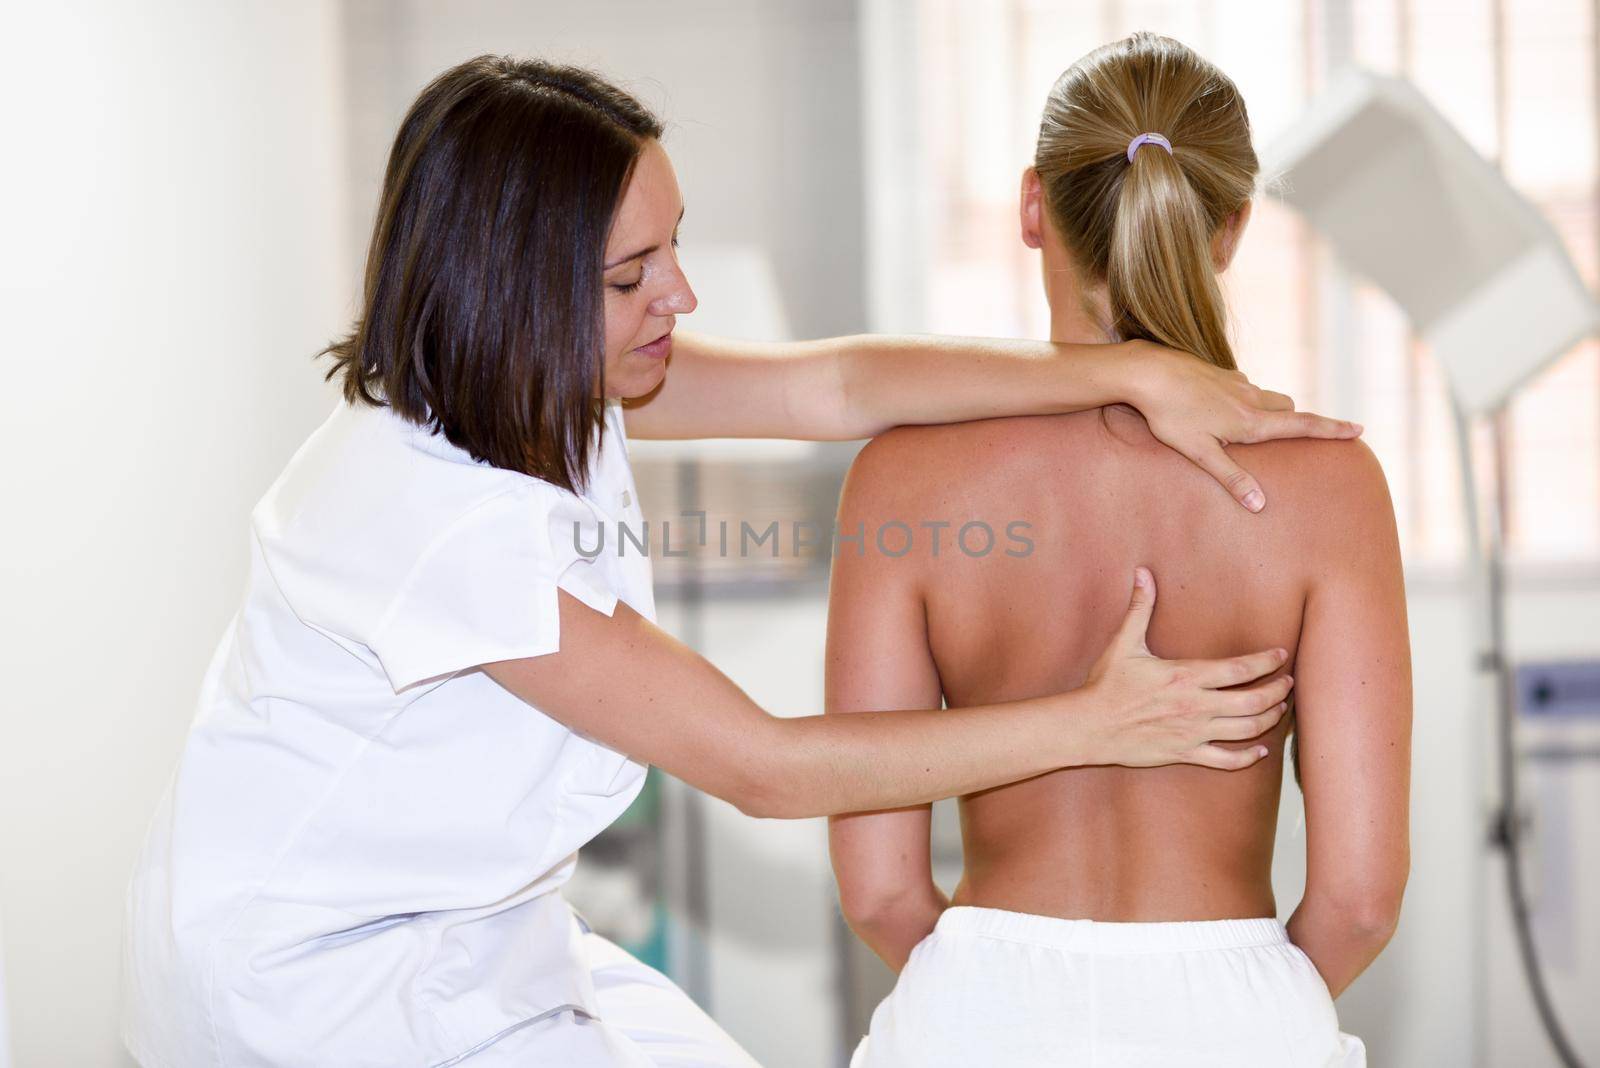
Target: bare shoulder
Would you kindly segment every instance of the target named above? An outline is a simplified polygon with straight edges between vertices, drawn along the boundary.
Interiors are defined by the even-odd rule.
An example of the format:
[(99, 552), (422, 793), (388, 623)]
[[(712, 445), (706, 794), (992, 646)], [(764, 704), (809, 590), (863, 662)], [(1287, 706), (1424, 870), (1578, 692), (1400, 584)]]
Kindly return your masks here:
[(1269, 497), (1268, 511), (1290, 514), (1310, 532), (1342, 537), (1353, 531), (1375, 531), (1394, 524), (1393, 507), (1384, 470), (1373, 450), (1362, 439), (1332, 440), (1304, 438), (1228, 446), (1228, 454), (1259, 479)]
[(1082, 412), (1075, 415), (996, 418), (949, 424), (896, 427), (874, 438), (857, 455), (846, 478), (845, 495), (853, 501), (902, 506), (930, 500), (948, 501), (958, 497), (981, 497), (992, 485), (993, 474), (1052, 454), (1046, 445), (1059, 446), (1064, 435), (1075, 432), (1082, 420)]

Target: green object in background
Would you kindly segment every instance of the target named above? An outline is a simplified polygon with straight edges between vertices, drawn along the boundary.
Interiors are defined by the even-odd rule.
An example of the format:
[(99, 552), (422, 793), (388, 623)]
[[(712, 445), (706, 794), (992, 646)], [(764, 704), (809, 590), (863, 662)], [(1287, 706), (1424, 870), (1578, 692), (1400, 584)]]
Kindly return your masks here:
[(653, 922), (650, 936), (646, 940), (624, 947), (633, 955), (646, 964), (670, 976), (667, 932), (668, 926), (668, 917), (664, 902), (657, 898), (653, 908)]
[(653, 830), (659, 829), (660, 796), (660, 771), (653, 766), (648, 768), (645, 783), (632, 803), (603, 833), (608, 834), (644, 824)]
[(633, 872), (641, 891), (641, 905), (650, 909), (649, 934), (642, 939), (618, 941), (622, 947), (643, 962), (669, 975), (668, 930), (669, 919), (661, 891), (663, 878), (660, 847), (661, 773), (657, 768), (650, 767), (644, 785), (630, 806), (596, 841), (604, 837), (607, 859)]

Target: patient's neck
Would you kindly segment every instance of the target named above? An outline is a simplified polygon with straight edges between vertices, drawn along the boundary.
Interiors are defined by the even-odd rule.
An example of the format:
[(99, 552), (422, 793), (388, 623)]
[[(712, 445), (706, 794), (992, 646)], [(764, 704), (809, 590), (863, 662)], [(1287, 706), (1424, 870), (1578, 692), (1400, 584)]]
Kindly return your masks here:
[(1050, 341), (1060, 343), (1083, 343), (1090, 344), (1109, 343), (1115, 340), (1101, 323), (1097, 321), (1093, 312), (1083, 306), (1075, 295), (1071, 300), (1051, 301)]
[(1046, 298), (1050, 308), (1050, 340), (1059, 343), (1083, 343), (1090, 344), (1109, 343), (1116, 340), (1110, 328), (1109, 303), (1105, 285), (1086, 285), (1073, 264), (1066, 257), (1062, 264), (1051, 264), (1047, 255), (1044, 274)]
[[(1103, 287), (1087, 291), (1074, 283), (1060, 285), (1047, 293), (1051, 313), (1050, 340), (1057, 343), (1108, 344), (1118, 341), (1109, 328), (1108, 302)], [(1145, 440), (1148, 436), (1148, 427), (1140, 413), (1130, 405), (1118, 403), (1106, 406), (1101, 411), (1105, 426), (1122, 440)]]

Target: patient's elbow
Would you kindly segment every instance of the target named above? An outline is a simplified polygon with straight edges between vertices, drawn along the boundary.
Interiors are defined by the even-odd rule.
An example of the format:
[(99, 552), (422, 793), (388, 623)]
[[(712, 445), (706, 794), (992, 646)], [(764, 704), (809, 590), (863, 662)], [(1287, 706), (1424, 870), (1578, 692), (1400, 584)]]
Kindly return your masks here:
[(900, 906), (905, 895), (902, 890), (874, 883), (866, 883), (841, 880), (839, 887), (839, 899), (842, 914), (850, 928), (858, 934), (880, 930), (889, 925), (891, 917)]
[(1354, 932), (1360, 939), (1386, 945), (1397, 929), (1400, 913), (1400, 901), (1398, 895), (1392, 898), (1377, 898), (1362, 903), (1349, 912), (1349, 921)]
[(1379, 892), (1367, 895), (1365, 908), (1360, 917), (1364, 929), (1380, 935), (1385, 943), (1397, 929), (1409, 874), (1409, 864), (1394, 879)]
[(848, 874), (836, 868), (841, 912), (852, 930), (863, 936), (918, 930), (918, 938), (932, 927), (933, 922), (948, 904), (935, 884), (930, 881), (895, 876), (885, 872)]
[(1404, 894), (1405, 881), (1403, 877), (1387, 885), (1355, 889), (1321, 897), (1319, 910), (1350, 939), (1382, 946), (1390, 940), (1397, 928)]

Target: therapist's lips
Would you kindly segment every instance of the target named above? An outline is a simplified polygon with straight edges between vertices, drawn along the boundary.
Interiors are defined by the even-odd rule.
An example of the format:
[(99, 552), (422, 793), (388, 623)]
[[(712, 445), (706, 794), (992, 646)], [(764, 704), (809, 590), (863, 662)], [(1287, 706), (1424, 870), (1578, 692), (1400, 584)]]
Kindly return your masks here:
[(671, 331), (668, 332), (649, 344), (638, 347), (633, 351), (644, 356), (658, 359), (667, 357), (670, 353), (672, 344)]

